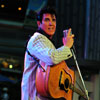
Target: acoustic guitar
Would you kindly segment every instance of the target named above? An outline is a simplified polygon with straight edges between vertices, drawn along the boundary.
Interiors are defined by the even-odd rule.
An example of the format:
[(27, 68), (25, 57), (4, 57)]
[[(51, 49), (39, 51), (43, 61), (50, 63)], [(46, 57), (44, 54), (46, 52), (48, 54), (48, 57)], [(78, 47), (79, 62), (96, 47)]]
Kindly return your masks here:
[(45, 72), (39, 67), (38, 67), (36, 75), (36, 86), (37, 90), (40, 94), (41, 95), (46, 97), (59, 98), (65, 98), (67, 100), (72, 100), (72, 91), (69, 87), (70, 83), (73, 84), (74, 84), (74, 71), (68, 68), (65, 62), (65, 61), (62, 62), (54, 66), (48, 66), (46, 72)]
[(74, 87), (75, 79), (74, 71), (68, 68), (68, 66), (67, 66), (65, 61), (62, 61), (62, 62), (56, 65), (52, 66), (48, 66), (46, 71), (43, 71), (41, 67), (38, 67), (36, 74), (36, 87), (37, 91), (41, 96), (55, 98), (55, 99), (59, 98), (63, 98), (67, 100), (72, 100), (73, 92), (73, 91), (76, 92), (86, 99), (86, 98), (85, 94), (81, 92), (81, 91)]

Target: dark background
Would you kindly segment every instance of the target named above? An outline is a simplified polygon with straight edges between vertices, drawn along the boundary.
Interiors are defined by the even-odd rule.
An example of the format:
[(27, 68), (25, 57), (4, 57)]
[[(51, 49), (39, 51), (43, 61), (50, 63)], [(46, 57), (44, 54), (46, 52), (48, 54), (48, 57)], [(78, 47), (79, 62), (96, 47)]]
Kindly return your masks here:
[[(54, 38), (55, 46), (59, 48), (62, 44), (63, 30), (65, 29), (72, 28), (72, 33), (75, 34), (75, 40), (74, 45), (76, 50), (75, 54), (80, 68), (84, 77), (88, 74), (89, 76), (94, 73), (98, 73), (100, 69), (100, 38), (100, 24), (100, 11), (99, 13), (100, 7), (99, 8), (100, 1), (98, 0), (0, 0), (0, 77), (0, 98), (3, 98), (2, 95), (7, 92), (10, 100), (20, 100), (20, 86), (23, 68), (23, 62), (24, 58), (25, 46), (27, 39), (33, 34), (37, 27), (36, 22), (36, 14), (35, 12), (39, 11), (41, 8), (47, 5), (55, 8), (57, 12), (57, 29)], [(67, 61), (69, 66), (76, 66), (73, 58)], [(22, 7), (22, 11), (18, 11), (18, 7)], [(2, 4), (6, 5), (4, 6), (6, 7), (2, 8), (1, 7)], [(13, 68), (10, 68), (9, 65), (13, 65)], [(16, 91), (14, 90), (17, 89)]]

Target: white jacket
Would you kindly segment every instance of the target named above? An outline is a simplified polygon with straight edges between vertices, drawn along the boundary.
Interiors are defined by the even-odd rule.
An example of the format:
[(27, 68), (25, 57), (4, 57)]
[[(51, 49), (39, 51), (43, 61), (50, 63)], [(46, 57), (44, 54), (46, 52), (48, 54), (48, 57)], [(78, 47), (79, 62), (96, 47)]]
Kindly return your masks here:
[[(39, 61), (43, 62), (47, 65), (45, 66), (50, 65), (57, 64), (64, 60), (69, 59), (71, 56), (72, 58), (72, 52), (71, 54), (70, 48), (69, 48), (65, 46), (61, 46), (60, 48), (56, 49), (55, 47), (49, 39), (45, 36), (38, 32), (35, 32), (33, 36), (30, 39), (28, 43), (27, 48), (31, 55), (32, 55), (38, 59), (39, 59)], [(22, 79), (21, 88), (21, 100), (50, 100), (47, 98), (45, 98), (39, 95), (36, 90), (35, 81), (37, 66), (38, 66), (37, 64), (27, 52), (25, 53), (24, 66), (24, 70)]]

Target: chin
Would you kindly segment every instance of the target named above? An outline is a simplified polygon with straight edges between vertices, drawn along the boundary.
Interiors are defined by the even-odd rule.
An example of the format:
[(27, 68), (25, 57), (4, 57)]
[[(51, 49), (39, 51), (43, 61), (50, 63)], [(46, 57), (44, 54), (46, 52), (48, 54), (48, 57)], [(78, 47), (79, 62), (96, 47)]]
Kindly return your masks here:
[(55, 32), (53, 31), (48, 33), (51, 35), (54, 35)]
[(49, 33), (50, 36), (51, 34), (51, 36), (55, 34), (53, 33)]

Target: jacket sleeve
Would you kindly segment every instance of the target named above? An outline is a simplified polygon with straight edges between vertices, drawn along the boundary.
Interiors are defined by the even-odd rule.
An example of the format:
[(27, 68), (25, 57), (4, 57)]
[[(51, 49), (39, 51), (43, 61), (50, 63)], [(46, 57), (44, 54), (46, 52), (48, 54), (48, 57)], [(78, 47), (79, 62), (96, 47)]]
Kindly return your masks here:
[(58, 64), (59, 63), (64, 60), (69, 59), (71, 56), (72, 58), (72, 52), (71, 54), (70, 48), (69, 48), (65, 46), (61, 46), (60, 48), (56, 49), (52, 43), (48, 38), (43, 35), (39, 34), (36, 34), (32, 36), (28, 43), (27, 49), (28, 49), (31, 54), (32, 55), (44, 62), (48, 65)]

